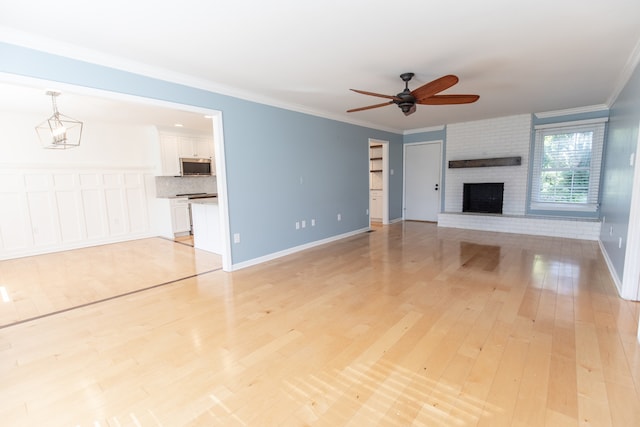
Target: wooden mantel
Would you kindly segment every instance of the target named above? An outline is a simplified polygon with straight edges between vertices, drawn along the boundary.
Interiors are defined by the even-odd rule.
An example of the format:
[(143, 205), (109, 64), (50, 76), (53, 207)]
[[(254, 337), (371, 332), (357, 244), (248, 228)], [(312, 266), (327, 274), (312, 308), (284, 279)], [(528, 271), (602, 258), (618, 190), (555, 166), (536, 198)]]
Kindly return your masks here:
[(517, 166), (521, 165), (521, 156), (517, 156), (513, 157), (490, 158), (482, 159), (454, 160), (449, 161), (449, 168), (463, 168), (484, 167), (507, 166)]

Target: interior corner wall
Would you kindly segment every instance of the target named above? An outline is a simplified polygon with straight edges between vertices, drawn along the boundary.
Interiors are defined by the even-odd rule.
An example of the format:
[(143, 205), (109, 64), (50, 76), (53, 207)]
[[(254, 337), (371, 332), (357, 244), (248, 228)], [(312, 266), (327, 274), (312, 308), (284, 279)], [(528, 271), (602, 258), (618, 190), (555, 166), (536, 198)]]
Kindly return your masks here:
[[(445, 173), (446, 185), (444, 211), (450, 213), (462, 212), (463, 183), (504, 182), (503, 215), (524, 215), (526, 210), (526, 201), (531, 129), (531, 115), (526, 114), (448, 125), (447, 129)], [(448, 161), (453, 160), (462, 160), (492, 158), (519, 156), (523, 159), (520, 166), (461, 168), (448, 169)]]

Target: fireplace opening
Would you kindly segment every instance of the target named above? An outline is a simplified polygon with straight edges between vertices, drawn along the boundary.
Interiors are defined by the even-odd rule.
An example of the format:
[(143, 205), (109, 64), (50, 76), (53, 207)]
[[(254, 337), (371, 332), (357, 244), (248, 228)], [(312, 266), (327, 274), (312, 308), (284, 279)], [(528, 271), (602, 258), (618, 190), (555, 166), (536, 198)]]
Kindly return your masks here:
[(504, 183), (464, 183), (463, 196), (463, 212), (486, 213), (495, 213), (502, 214), (503, 201)]

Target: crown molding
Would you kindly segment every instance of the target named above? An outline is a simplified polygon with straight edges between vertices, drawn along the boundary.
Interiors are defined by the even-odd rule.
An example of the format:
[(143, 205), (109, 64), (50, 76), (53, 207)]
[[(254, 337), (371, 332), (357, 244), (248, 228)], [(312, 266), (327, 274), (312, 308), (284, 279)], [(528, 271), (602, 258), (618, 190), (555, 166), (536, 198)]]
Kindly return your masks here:
[(610, 108), (613, 105), (629, 80), (640, 62), (640, 40), (638, 40), (630, 56), (620, 74), (613, 91), (611, 95), (607, 100), (607, 104)]
[(0, 41), (26, 48), (123, 71), (211, 92), (256, 103), (346, 123), (398, 134), (402, 134), (402, 130), (378, 125), (374, 123), (353, 119), (348, 119), (343, 116), (309, 108), (301, 105), (288, 103), (234, 87), (227, 86), (211, 81), (157, 67), (153, 67), (143, 63), (81, 47), (71, 44), (52, 40), (47, 38), (1, 26), (0, 27)]
[(600, 111), (604, 111), (609, 109), (608, 105), (604, 104), (595, 105), (582, 107), (572, 108), (568, 109), (534, 113), (537, 118), (545, 118), (565, 116), (577, 114), (589, 113), (594, 112)]
[(407, 135), (421, 133), (439, 131), (441, 131), (445, 129), (445, 125), (440, 125), (436, 126), (433, 126), (429, 127), (406, 130), (403, 133), (403, 135)]

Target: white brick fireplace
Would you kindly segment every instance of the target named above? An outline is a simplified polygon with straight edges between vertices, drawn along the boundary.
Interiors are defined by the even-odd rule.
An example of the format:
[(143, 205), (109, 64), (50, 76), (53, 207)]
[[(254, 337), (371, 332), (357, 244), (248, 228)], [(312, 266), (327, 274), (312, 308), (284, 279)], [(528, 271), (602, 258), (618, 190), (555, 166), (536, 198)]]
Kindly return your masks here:
[[(600, 229), (600, 221), (560, 218), (553, 218), (526, 216), (526, 210), (531, 131), (531, 115), (525, 114), (478, 121), (447, 125), (445, 171), (445, 191), (444, 212), (438, 215), (438, 226), (515, 233), (598, 240)], [(484, 183), (504, 183), (503, 215), (462, 213), (463, 193), (464, 183)], [(447, 168), (450, 160), (463, 160), (512, 157), (521, 156), (521, 166), (505, 166), (454, 168)]]

